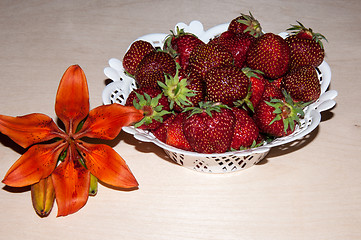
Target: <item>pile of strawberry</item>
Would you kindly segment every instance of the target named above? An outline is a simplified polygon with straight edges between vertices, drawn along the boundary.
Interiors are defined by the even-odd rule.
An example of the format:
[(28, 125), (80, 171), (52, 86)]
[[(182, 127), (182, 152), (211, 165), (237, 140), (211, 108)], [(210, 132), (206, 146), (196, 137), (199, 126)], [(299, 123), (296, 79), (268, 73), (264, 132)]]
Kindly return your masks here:
[(291, 134), (304, 114), (303, 110), (306, 106), (319, 98), (321, 89), (316, 69), (324, 60), (324, 49), (321, 41), (324, 37), (299, 23), (286, 30), (291, 33), (285, 39), (273, 33), (263, 33), (260, 24), (251, 14), (242, 14), (231, 21), (227, 30), (207, 43), (203, 42), (196, 36), (181, 29), (171, 33), (166, 39), (162, 49), (157, 49), (150, 43), (142, 40), (134, 41), (123, 58), (123, 66), (127, 74), (134, 78), (139, 87), (130, 94), (125, 104), (144, 110), (144, 118), (134, 126), (150, 131), (162, 142), (180, 149), (202, 153), (222, 153), (228, 151), (241, 150), (258, 146), (269, 140)]

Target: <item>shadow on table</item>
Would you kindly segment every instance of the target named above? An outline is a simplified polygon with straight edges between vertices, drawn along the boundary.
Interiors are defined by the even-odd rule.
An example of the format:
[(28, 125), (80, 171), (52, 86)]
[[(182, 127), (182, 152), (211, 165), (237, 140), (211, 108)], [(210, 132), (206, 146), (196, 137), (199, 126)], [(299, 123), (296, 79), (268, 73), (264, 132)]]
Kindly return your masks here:
[[(292, 142), (278, 146), (279, 147), (272, 148), (265, 158), (258, 163), (256, 164), (259, 165), (265, 164), (269, 161), (268, 159), (279, 156), (291, 153), (305, 147), (313, 141), (316, 137), (319, 131), (319, 126), (317, 126), (311, 133), (298, 140), (296, 140)], [(323, 111), (325, 112), (321, 112), (321, 122), (330, 120), (335, 115), (330, 111)]]
[[(27, 149), (22, 148), (22, 147), (17, 144), (11, 139), (7, 136), (1, 133), (0, 134), (0, 144), (4, 145), (5, 147), (9, 148), (9, 151), (14, 151), (21, 155), (25, 153)], [(2, 189), (8, 192), (15, 193), (21, 193), (25, 192), (30, 191), (30, 186), (22, 187), (12, 187), (5, 185)], [(14, 159), (14, 163), (18, 159)], [(0, 176), (3, 177), (5, 176)]]
[(123, 132), (122, 134), (121, 132), (122, 138), (127, 144), (135, 146), (135, 150), (142, 153), (150, 153), (155, 154), (159, 157), (170, 162), (179, 165), (176, 163), (168, 157), (168, 155), (164, 152), (162, 148), (159, 147), (153, 143), (149, 142), (143, 142), (138, 140), (131, 134), (130, 134)]

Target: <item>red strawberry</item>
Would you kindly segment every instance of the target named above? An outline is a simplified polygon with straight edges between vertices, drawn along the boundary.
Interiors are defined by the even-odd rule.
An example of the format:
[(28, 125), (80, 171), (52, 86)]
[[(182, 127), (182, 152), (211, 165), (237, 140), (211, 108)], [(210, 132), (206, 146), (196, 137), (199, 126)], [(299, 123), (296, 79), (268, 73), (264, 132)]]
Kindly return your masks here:
[(185, 118), (183, 125), (183, 131), (186, 138), (189, 143), (196, 152), (203, 153), (223, 153), (230, 149), (230, 145), (232, 140), (234, 129), (235, 119), (234, 115), (230, 109), (224, 105), (215, 104), (210, 102), (201, 102), (199, 108), (190, 108), (193, 112), (189, 112), (189, 116)]
[(144, 113), (144, 118), (139, 122), (133, 126), (148, 130), (155, 129), (160, 125), (162, 121), (168, 117), (170, 113), (169, 108), (168, 99), (164, 96), (159, 88), (146, 88), (142, 87), (142, 88), (134, 90), (131, 92), (126, 101), (126, 106), (133, 106), (137, 109), (142, 109)]
[(291, 51), (290, 60), (290, 68), (295, 69), (302, 66), (306, 66), (310, 65), (315, 67), (319, 66), (322, 62), (324, 58), (325, 54), (324, 48), (321, 40), (327, 40), (322, 34), (318, 33), (314, 33), (311, 28), (307, 28), (303, 26), (300, 22), (296, 22), (300, 25), (291, 25), (292, 27), (286, 30), (294, 31), (285, 39), (289, 46)]
[(176, 72), (176, 64), (173, 58), (168, 53), (160, 51), (155, 51), (146, 55), (139, 64), (136, 69), (136, 71), (134, 76), (136, 81), (140, 86), (145, 87), (149, 87), (158, 88), (158, 81), (165, 82), (165, 74), (170, 74), (168, 75), (174, 76)]
[(262, 74), (255, 72), (255, 75), (251, 75), (250, 77), (251, 85), (251, 94), (250, 101), (255, 109), (262, 98), (267, 80), (265, 80)]
[(247, 66), (255, 70), (259, 70), (263, 72), (266, 78), (275, 79), (280, 77), (284, 75), (288, 70), (290, 58), (290, 49), (288, 45), (285, 40), (281, 37), (272, 33), (267, 33), (255, 39), (256, 40), (251, 46), (247, 53)]
[(194, 48), (189, 58), (189, 64), (187, 69), (187, 73), (194, 71), (200, 74), (204, 78), (209, 70), (215, 67), (226, 65), (233, 65), (233, 57), (231, 53), (226, 49), (222, 46), (218, 44), (205, 44), (203, 45), (199, 45)]
[(124, 56), (122, 64), (124, 69), (128, 74), (133, 75), (135, 74), (135, 71), (139, 63), (140, 63), (144, 56), (153, 51), (155, 51), (155, 49), (152, 45), (152, 44), (146, 41), (140, 40), (136, 40), (138, 41), (133, 42)]
[(214, 36), (216, 37), (211, 38), (207, 44), (211, 45), (212, 44), (218, 44), (218, 38), (221, 36), (219, 35)]
[(290, 96), (285, 93), (285, 99), (280, 99), (272, 98), (268, 101), (266, 100), (262, 100), (257, 107), (253, 116), (253, 118), (260, 131), (265, 134), (275, 137), (280, 137), (288, 135), (292, 133), (295, 129), (295, 125), (299, 122), (299, 118), (304, 116), (304, 113), (302, 109), (307, 105), (305, 104), (294, 104)]
[(283, 79), (283, 77), (279, 77), (281, 78), (268, 80), (269, 82), (270, 83), (276, 87), (280, 89), (281, 89), (281, 83)]
[(236, 120), (234, 134), (233, 139), (231, 144), (231, 148), (235, 150), (238, 150), (250, 147), (256, 144), (259, 136), (259, 130), (254, 121), (248, 114), (244, 109), (236, 108), (232, 108), (232, 110)]
[(242, 106), (246, 109), (252, 111), (250, 112), (254, 112), (254, 110), (257, 106), (261, 99), (262, 99), (265, 88), (266, 82), (267, 84), (267, 80), (263, 78), (262, 72), (245, 67), (242, 70), (245, 74), (250, 80), (251, 84), (250, 84), (247, 96), (243, 99), (239, 101), (234, 105), (238, 106)]
[(190, 151), (194, 151), (193, 149), (186, 139), (184, 134), (183, 131), (183, 123), (185, 118), (187, 114), (185, 113), (178, 113), (171, 123), (169, 123), (166, 136), (166, 144), (184, 150)]
[(286, 90), (290, 95), (294, 101), (312, 102), (317, 100), (319, 98), (321, 91), (321, 86), (318, 77), (316, 69), (312, 66), (305, 66), (292, 70), (284, 76), (281, 84), (282, 88)]
[(170, 35), (166, 38), (163, 50), (168, 52), (175, 58), (176, 58), (180, 65), (183, 69), (186, 69), (188, 65), (189, 57), (192, 51), (196, 46), (204, 44), (205, 43), (198, 38), (198, 37), (193, 34), (185, 32), (184, 29), (179, 29), (177, 26), (177, 31), (175, 34), (172, 30)]
[(191, 106), (198, 106), (199, 102), (203, 101), (205, 98), (206, 93), (205, 92), (205, 84), (200, 74), (199, 74), (195, 72), (191, 72), (187, 77), (186, 75), (187, 83), (187, 88), (191, 90), (195, 93), (195, 95), (188, 98), (191, 103)]
[(250, 80), (239, 67), (231, 65), (229, 66), (223, 66), (211, 69), (208, 73), (205, 78), (206, 86), (206, 101), (220, 102), (231, 107), (233, 106), (236, 101), (244, 99), (247, 95), (250, 84)]
[(258, 37), (263, 34), (262, 33), (262, 29), (260, 23), (253, 16), (249, 11), (249, 15), (243, 14), (241, 12), (241, 15), (231, 21), (229, 25), (228, 30), (233, 32), (237, 34), (242, 33), (246, 33), (254, 37)]
[(175, 119), (176, 115), (174, 114), (170, 114), (168, 118), (163, 121), (157, 128), (151, 130), (151, 131), (155, 137), (159, 140), (164, 143), (166, 143), (167, 133), (168, 128), (172, 121)]
[(240, 68), (244, 67), (246, 59), (246, 55), (251, 43), (256, 39), (248, 34), (235, 34), (234, 32), (230, 31), (225, 31), (218, 37), (212, 40), (211, 39), (211, 43), (217, 43), (225, 47), (232, 55), (234, 59), (234, 65)]
[[(268, 101), (270, 98), (283, 99), (284, 97), (282, 91), (280, 87), (280, 81), (278, 79), (271, 82), (266, 81), (265, 88), (262, 97), (261, 101), (264, 100)], [(280, 78), (281, 81), (283, 79), (281, 78)]]

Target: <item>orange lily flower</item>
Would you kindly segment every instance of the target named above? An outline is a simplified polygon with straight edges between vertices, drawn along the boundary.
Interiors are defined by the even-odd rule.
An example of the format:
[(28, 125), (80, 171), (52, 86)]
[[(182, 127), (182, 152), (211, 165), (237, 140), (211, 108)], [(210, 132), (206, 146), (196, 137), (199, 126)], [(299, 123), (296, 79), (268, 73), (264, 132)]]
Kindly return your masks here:
[(32, 192), (34, 207), (40, 216), (46, 216), (51, 210), (54, 200), (54, 191), (58, 210), (58, 216), (65, 216), (76, 212), (86, 204), (89, 194), (90, 179), (94, 176), (102, 182), (118, 188), (132, 188), (137, 187), (138, 183), (123, 159), (109, 145), (89, 143), (85, 139), (94, 138), (109, 140), (114, 139), (120, 132), (123, 126), (127, 126), (139, 121), (143, 118), (143, 112), (132, 107), (127, 107), (117, 104), (103, 105), (89, 111), (89, 95), (87, 81), (83, 71), (77, 64), (68, 68), (61, 79), (56, 97), (55, 110), (57, 116), (64, 123), (65, 131), (59, 128), (51, 118), (44, 114), (36, 113), (15, 117), (0, 115), (0, 132), (8, 136), (15, 142), (21, 146), (28, 149), (12, 166), (6, 174), (2, 182), (13, 187), (20, 187), (32, 185)]

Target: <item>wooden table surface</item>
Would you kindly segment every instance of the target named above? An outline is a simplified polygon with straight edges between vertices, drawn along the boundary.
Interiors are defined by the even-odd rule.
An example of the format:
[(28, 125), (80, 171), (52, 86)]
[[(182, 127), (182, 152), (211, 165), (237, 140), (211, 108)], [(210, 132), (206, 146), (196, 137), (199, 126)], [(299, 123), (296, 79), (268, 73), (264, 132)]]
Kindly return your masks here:
[[(330, 88), (338, 91), (336, 108), (323, 113), (320, 125), (298, 146), (288, 145), (273, 149), (261, 163), (246, 170), (229, 174), (204, 174), (192, 171), (172, 163), (161, 149), (150, 143), (140, 143), (124, 131), (110, 144), (126, 161), (140, 184), (138, 191), (119, 191), (100, 185), (97, 196), (89, 198), (86, 206), (76, 213), (65, 217), (56, 217), (57, 204), (48, 218), (39, 218), (32, 208), (29, 188), (15, 189), (2, 185), (0, 191), (0, 239), (89, 239), (170, 240), (193, 239), (197, 240), (260, 239), (315, 239), (320, 240), (361, 239), (361, 109), (359, 102), (361, 91), (361, 31), (360, 22), (361, 2), (357, 0), (304, 0), (204, 1), (196, 0), (174, 1), (133, 1), (129, 0), (95, 1), (49, 1), (1, 0), (0, 5), (0, 114), (15, 116), (36, 112), (44, 113), (55, 119), (54, 102), (60, 78), (69, 65), (78, 64), (83, 68), (88, 80), (91, 108), (102, 104), (101, 94), (106, 84), (106, 76), (102, 73), (110, 58), (122, 58), (129, 44), (138, 37), (150, 33), (167, 33), (179, 22), (189, 23), (193, 20), (200, 20), (206, 29), (227, 22), (243, 13), (250, 11), (261, 23), (265, 31), (277, 33), (284, 31), (298, 20), (326, 36), (329, 42), (325, 44), (327, 61), (332, 71), (332, 80)], [(5, 136), (0, 135), (0, 179), (4, 177), (7, 171), (24, 151)]]

